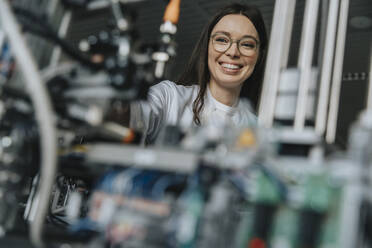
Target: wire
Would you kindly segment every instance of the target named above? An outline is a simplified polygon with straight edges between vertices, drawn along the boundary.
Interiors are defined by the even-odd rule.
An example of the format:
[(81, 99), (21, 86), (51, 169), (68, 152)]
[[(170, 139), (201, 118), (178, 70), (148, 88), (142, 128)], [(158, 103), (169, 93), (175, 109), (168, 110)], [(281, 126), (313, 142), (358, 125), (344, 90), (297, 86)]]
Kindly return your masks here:
[(233, 174), (227, 174), (226, 176), (228, 180), (237, 190), (240, 196), (241, 196), (245, 199), (247, 199), (249, 194), (246, 189), (245, 186), (244, 182), (237, 176), (239, 175)]
[(164, 175), (154, 183), (151, 194), (155, 197), (160, 198), (158, 199), (164, 198), (165, 192), (168, 187), (172, 185), (176, 185), (181, 183), (185, 180), (183, 176), (177, 175)]
[[(20, 21), (26, 30), (50, 41), (55, 43), (61, 47), (64, 52), (72, 58), (77, 60), (82, 64), (91, 68), (95, 70), (103, 69), (105, 68), (104, 63), (93, 63), (88, 56), (86, 56), (80, 52), (68, 43), (59, 37), (57, 33), (52, 29), (44, 19), (36, 15), (30, 11), (19, 7), (14, 7), (13, 9), (15, 14), (20, 17)], [(21, 19), (25, 17), (25, 20)]]
[(113, 179), (112, 184), (112, 189), (114, 193), (122, 194), (124, 195), (128, 195), (131, 190), (133, 189), (133, 186), (134, 182), (133, 181), (135, 176), (140, 174), (142, 172), (134, 168), (129, 168), (120, 173)]
[[(288, 200), (287, 199), (288, 193), (288, 189), (286, 185), (275, 171), (271, 170), (262, 164), (260, 163), (254, 163), (250, 168), (250, 170), (257, 169), (261, 171), (264, 176), (270, 180), (278, 191), (280, 198), (284, 201)], [(240, 183), (238, 175), (242, 175), (247, 178), (250, 171), (244, 170), (240, 170), (238, 171), (243, 173), (235, 174), (230, 173), (227, 177), (234, 187), (245, 197), (249, 194), (245, 189), (241, 182)]]
[(112, 181), (118, 173), (117, 171), (113, 170), (108, 172), (99, 180), (97, 184), (94, 188), (96, 188), (93, 190), (101, 190), (105, 192), (110, 193), (112, 192), (112, 188), (111, 183)]
[(52, 221), (50, 222), (60, 227), (67, 228), (70, 224), (62, 219), (63, 218), (56, 216), (58, 215), (52, 214), (49, 215), (49, 220)]
[(286, 185), (280, 178), (273, 170), (271, 170), (262, 164), (260, 163), (256, 163), (257, 168), (273, 183), (278, 190), (278, 192), (282, 200), (286, 201), (287, 200), (288, 190)]
[(77, 0), (79, 1), (75, 0), (61, 0), (62, 4), (63, 4), (67, 7), (76, 8), (85, 8), (93, 1), (91, 0)]

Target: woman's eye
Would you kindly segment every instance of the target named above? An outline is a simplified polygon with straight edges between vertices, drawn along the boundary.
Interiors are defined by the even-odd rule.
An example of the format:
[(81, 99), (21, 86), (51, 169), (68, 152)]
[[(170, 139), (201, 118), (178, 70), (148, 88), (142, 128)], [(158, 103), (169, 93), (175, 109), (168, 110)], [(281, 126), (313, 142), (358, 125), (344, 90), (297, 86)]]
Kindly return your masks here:
[(256, 47), (256, 45), (254, 43), (250, 42), (242, 42), (240, 45), (242, 46), (240, 47), (252, 49)]
[(215, 40), (217, 42), (224, 43), (228, 43), (229, 41), (227, 38), (223, 37), (216, 37)]

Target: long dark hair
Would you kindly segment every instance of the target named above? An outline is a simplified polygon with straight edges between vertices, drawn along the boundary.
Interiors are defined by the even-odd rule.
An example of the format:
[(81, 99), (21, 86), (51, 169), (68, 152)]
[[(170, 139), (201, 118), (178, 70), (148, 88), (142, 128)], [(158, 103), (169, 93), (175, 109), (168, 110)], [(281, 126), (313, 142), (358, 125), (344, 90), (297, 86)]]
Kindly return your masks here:
[(240, 97), (247, 97), (256, 109), (258, 104), (261, 88), (265, 63), (267, 44), (267, 37), (265, 25), (260, 11), (254, 6), (250, 6), (237, 3), (233, 3), (226, 6), (218, 11), (210, 20), (203, 30), (200, 37), (195, 46), (185, 70), (177, 81), (178, 84), (188, 85), (193, 84), (199, 84), (200, 88), (197, 96), (193, 103), (193, 111), (194, 115), (193, 120), (197, 125), (200, 125), (200, 119), (199, 115), (204, 105), (204, 97), (207, 89), (207, 85), (210, 79), (210, 73), (208, 67), (208, 46), (211, 33), (215, 25), (225, 16), (231, 14), (240, 14), (246, 16), (254, 25), (258, 33), (260, 41), (259, 52), (259, 56), (252, 75), (244, 82), (240, 93)]

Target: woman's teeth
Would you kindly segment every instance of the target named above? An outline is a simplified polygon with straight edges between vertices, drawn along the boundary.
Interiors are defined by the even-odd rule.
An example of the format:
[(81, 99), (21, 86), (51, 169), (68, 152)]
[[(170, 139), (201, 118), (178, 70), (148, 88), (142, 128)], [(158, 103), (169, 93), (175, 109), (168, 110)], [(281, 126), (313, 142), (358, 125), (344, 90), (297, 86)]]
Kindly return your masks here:
[(241, 67), (238, 65), (230, 64), (226, 63), (222, 63), (221, 66), (228, 69), (238, 69)]

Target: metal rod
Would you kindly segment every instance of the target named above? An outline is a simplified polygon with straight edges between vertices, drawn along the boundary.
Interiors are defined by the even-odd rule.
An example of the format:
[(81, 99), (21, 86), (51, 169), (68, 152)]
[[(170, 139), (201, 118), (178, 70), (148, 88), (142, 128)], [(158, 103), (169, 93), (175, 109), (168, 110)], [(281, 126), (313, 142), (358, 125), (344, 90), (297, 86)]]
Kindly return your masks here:
[(368, 83), (368, 87), (367, 104), (367, 108), (368, 110), (372, 110), (372, 40), (370, 43), (370, 55), (369, 68), (368, 76), (369, 78)]
[[(72, 16), (72, 12), (68, 10), (63, 16), (58, 33), (59, 37), (63, 38), (64, 37), (65, 37), (69, 27), (71, 20)], [(59, 60), (61, 55), (62, 50), (60, 46), (57, 46), (53, 49), (50, 61), (50, 66), (54, 67), (57, 66)]]
[(333, 143), (335, 140), (337, 124), (338, 112), (339, 101), (341, 85), (344, 55), (345, 43), (347, 29), (348, 15), (349, 4), (349, 0), (341, 0), (339, 19), (339, 23), (338, 27), (337, 36), (335, 56), (335, 62), (333, 70), (333, 76), (331, 92), (330, 104), (329, 111), (326, 136), (326, 143)]
[(327, 25), (325, 41), (324, 53), (322, 58), (319, 91), (317, 111), (316, 115), (315, 124), (315, 129), (318, 135), (323, 135), (326, 127), (327, 111), (332, 71), (333, 61), (335, 49), (335, 41), (337, 25), (337, 20), (339, 5), (339, 0), (331, 0), (329, 8)]
[(7, 0), (0, 0), (0, 19), (5, 33), (11, 45), (12, 51), (16, 60), (17, 64), (21, 70), (25, 79), (27, 89), (35, 109), (35, 113), (36, 119), (39, 129), (41, 148), (41, 179), (38, 188), (38, 193), (39, 201), (35, 218), (30, 227), (30, 237), (33, 244), (39, 247), (43, 246), (42, 239), (42, 233), (44, 221), (48, 210), (48, 206), (56, 171), (57, 141), (51, 102), (43, 83), (35, 62), (32, 57), (30, 52), (22, 35)]
[(294, 129), (297, 131), (302, 131), (305, 125), (305, 121), (307, 110), (307, 104), (308, 94), (311, 77), (311, 71), (313, 55), (315, 39), (317, 19), (319, 4), (319, 0), (306, 1), (303, 25), (302, 30), (301, 41), (299, 53), (298, 68), (300, 69), (300, 73), (299, 88), (297, 100), (295, 117), (294, 124)]
[(267, 59), (262, 93), (260, 101), (258, 121), (260, 125), (267, 127), (271, 127), (274, 119), (275, 105), (281, 68), (286, 66), (290, 42), (290, 37), (293, 23), (294, 11), (296, 0), (276, 0), (273, 21)]

